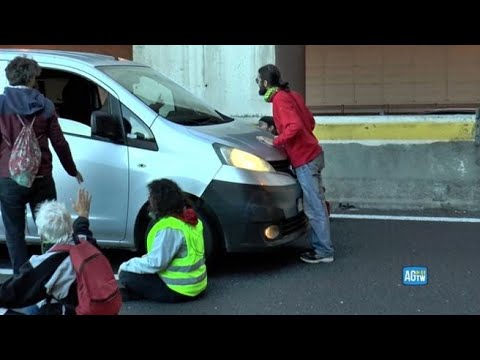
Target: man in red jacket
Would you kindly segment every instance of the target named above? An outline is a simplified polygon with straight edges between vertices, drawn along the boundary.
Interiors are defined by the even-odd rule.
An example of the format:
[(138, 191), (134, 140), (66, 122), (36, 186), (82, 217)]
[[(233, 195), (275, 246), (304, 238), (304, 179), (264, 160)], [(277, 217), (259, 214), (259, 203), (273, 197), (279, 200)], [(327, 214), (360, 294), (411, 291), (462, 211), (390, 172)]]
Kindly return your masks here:
[(299, 93), (290, 90), (288, 84), (282, 81), (279, 69), (274, 65), (268, 64), (259, 69), (256, 81), (259, 87), (259, 95), (263, 96), (265, 101), (273, 104), (273, 118), (279, 135), (272, 140), (268, 138), (261, 138), (267, 143), (284, 149), (294, 169), (303, 192), (304, 211), (310, 222), (310, 239), (313, 250), (302, 254), (300, 260), (309, 263), (329, 263), (334, 261), (334, 251), (330, 236), (330, 229), (327, 208), (324, 195), (321, 174), (324, 167), (324, 155), (323, 150), (313, 133), (315, 122), (312, 114), (307, 107), (302, 97)]
[[(0, 199), (2, 218), (4, 223), (7, 246), (14, 273), (18, 275), (21, 265), (27, 261), (29, 257), (25, 240), (25, 220), (26, 204), (28, 203), (34, 216), (37, 205), (46, 200), (56, 200), (56, 189), (52, 174), (52, 154), (49, 148), (49, 139), (66, 172), (80, 183), (83, 179), (74, 162), (69, 146), (60, 127), (53, 103), (33, 87), (36, 81), (36, 77), (40, 75), (41, 69), (35, 60), (24, 57), (15, 57), (8, 65), (5, 70), (9, 85), (0, 96)], [(24, 126), (17, 117), (21, 117), (26, 124), (30, 124), (34, 118), (33, 130), (38, 141), (41, 152), (41, 160), (39, 169), (31, 188), (20, 186), (9, 175), (9, 161), (13, 144)]]

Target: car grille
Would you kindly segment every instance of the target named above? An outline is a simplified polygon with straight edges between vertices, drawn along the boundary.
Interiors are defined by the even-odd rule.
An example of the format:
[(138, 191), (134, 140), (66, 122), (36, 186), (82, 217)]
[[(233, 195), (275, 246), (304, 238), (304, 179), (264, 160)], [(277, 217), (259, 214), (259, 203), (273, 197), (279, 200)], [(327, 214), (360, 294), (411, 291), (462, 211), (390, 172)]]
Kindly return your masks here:
[(308, 220), (303, 211), (297, 215), (279, 224), (278, 224), (280, 231), (283, 237), (284, 236), (293, 233), (306, 226), (308, 222)]

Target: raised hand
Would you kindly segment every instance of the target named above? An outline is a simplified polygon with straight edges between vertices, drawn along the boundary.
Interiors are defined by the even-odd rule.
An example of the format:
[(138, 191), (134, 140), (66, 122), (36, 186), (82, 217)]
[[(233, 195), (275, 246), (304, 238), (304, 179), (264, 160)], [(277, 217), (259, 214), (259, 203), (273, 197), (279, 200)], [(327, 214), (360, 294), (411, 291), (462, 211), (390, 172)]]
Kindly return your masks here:
[(78, 190), (77, 197), (76, 201), (72, 203), (72, 206), (75, 212), (80, 216), (88, 218), (89, 214), (90, 207), (91, 201), (91, 197), (90, 193), (86, 190), (82, 188)]

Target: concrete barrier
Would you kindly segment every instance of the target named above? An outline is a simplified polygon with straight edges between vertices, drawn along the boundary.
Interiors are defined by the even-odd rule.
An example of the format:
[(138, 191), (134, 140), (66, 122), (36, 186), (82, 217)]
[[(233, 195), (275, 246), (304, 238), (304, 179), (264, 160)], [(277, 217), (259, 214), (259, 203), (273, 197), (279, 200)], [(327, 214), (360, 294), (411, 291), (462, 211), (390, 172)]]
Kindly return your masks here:
[(326, 152), (326, 168), (324, 172), (324, 179), (327, 190), (327, 196), (334, 204), (347, 203), (361, 209), (404, 210), (419, 210), (434, 209), (472, 211), (480, 211), (480, 166), (476, 163), (478, 159), (478, 148), (475, 144), (475, 115), (379, 116), (315, 116), (317, 124), (315, 133)]

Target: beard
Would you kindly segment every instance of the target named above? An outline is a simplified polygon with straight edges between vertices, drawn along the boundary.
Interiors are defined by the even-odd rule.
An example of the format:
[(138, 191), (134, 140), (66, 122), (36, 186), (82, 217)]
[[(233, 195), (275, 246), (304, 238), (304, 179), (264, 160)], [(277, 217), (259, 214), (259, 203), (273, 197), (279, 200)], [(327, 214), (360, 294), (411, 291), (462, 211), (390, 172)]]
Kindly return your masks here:
[(258, 92), (260, 96), (264, 96), (266, 94), (267, 90), (267, 88), (262, 85), (260, 85), (259, 90)]

